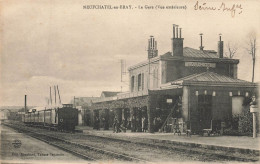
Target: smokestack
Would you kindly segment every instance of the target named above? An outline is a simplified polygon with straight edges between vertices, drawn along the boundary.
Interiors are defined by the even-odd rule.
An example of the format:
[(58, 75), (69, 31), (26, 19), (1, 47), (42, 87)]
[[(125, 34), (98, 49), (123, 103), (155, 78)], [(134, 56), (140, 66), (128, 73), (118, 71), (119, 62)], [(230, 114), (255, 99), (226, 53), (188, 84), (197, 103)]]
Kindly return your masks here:
[[(178, 28), (178, 25), (175, 25), (174, 23), (173, 27), (173, 31), (172, 46), (172, 56), (183, 56), (183, 41), (184, 39), (182, 37), (182, 28)], [(179, 34), (178, 32), (179, 30)]]
[(157, 40), (156, 42), (153, 36), (150, 36), (150, 39), (148, 39), (148, 51), (147, 49), (148, 53), (148, 59), (150, 59), (154, 57), (158, 56), (157, 44)]
[(175, 24), (173, 24), (173, 38), (175, 38)]
[(218, 52), (219, 58), (223, 58), (223, 56), (224, 46), (223, 48), (224, 43), (221, 39), (221, 35), (223, 34), (219, 34), (218, 48)]
[(199, 47), (201, 51), (202, 51), (204, 47), (203, 46), (203, 36), (202, 38), (203, 34), (203, 33), (198, 34), (200, 35), (201, 42), (201, 46)]
[(27, 113), (27, 95), (25, 95), (25, 99), (24, 110), (25, 108), (24, 112)]
[(178, 25), (176, 25), (176, 38), (178, 38)]
[(50, 89), (50, 103), (52, 107), (52, 97), (51, 90), (51, 86)]

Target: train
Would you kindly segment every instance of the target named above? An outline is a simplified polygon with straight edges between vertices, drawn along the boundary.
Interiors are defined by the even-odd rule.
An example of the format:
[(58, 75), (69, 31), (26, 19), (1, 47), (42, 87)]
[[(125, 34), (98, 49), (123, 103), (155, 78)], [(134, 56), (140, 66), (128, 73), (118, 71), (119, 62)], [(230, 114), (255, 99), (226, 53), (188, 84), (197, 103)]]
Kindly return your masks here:
[(25, 113), (23, 119), (24, 124), (31, 126), (43, 127), (55, 130), (73, 132), (71, 131), (75, 131), (75, 126), (79, 125), (78, 124), (78, 109), (74, 108), (72, 104), (64, 104), (60, 107), (52, 108), (48, 109), (44, 107), (36, 107), (29, 110), (29, 112)]

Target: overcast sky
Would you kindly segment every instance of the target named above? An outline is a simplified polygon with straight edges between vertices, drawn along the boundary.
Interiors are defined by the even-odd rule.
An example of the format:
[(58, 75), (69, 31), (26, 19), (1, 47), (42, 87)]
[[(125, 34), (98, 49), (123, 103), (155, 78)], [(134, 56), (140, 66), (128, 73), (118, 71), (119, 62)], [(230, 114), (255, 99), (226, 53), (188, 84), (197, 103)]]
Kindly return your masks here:
[[(59, 85), (62, 102), (67, 104), (73, 96), (100, 96), (101, 91), (120, 91), (121, 84), (124, 91), (128, 90), (128, 86), (120, 81), (120, 59), (125, 59), (127, 66), (143, 61), (147, 58), (147, 40), (150, 35), (154, 36), (158, 43), (159, 56), (171, 50), (172, 24), (178, 24), (183, 28), (184, 46), (198, 49), (200, 45), (199, 32), (204, 34), (204, 49), (217, 50), (218, 33), (222, 33), (225, 44), (229, 42), (239, 45), (239, 50), (235, 57), (240, 60), (238, 71), (238, 78), (251, 81), (251, 57), (245, 50), (248, 32), (256, 31), (259, 39), (260, 15), (258, 1), (226, 1), (226, 5), (237, 4), (242, 4), (243, 9), (240, 15), (237, 10), (234, 18), (228, 12), (194, 11), (193, 7), (196, 1), (153, 0), (110, 0), (104, 1), (92, 0), (84, 0), (76, 2), (65, 0), (61, 1), (53, 0), (7, 0), (1, 2), (2, 41), (1, 54), (1, 105), (24, 105), (24, 95), (28, 94), (28, 105), (46, 105), (46, 99), (49, 95), (49, 86)], [(187, 5), (187, 10), (89, 10), (83, 9), (83, 5), (100, 4), (151, 5), (157, 4), (164, 5)], [(207, 4), (218, 6), (222, 3), (206, 0)], [(260, 81), (258, 67), (255, 80)], [(258, 48), (257, 55), (259, 56), (260, 48)]]

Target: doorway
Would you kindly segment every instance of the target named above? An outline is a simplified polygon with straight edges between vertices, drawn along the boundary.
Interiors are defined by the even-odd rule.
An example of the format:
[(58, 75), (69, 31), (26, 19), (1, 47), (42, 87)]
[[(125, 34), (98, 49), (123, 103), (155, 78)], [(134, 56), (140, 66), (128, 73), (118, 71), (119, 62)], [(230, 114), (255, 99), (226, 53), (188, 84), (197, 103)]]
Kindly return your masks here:
[(198, 107), (199, 121), (200, 129), (207, 129), (211, 128), (212, 112), (212, 96), (210, 95), (199, 95), (198, 98)]

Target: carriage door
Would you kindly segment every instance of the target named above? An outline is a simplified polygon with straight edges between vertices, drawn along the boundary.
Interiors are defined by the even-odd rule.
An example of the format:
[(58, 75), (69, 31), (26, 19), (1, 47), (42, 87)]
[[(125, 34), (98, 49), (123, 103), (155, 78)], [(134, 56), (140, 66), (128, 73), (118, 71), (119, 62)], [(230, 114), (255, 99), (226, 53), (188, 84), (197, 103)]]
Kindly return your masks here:
[(211, 127), (212, 111), (212, 96), (210, 95), (199, 95), (198, 98), (198, 109), (200, 129), (209, 129)]

